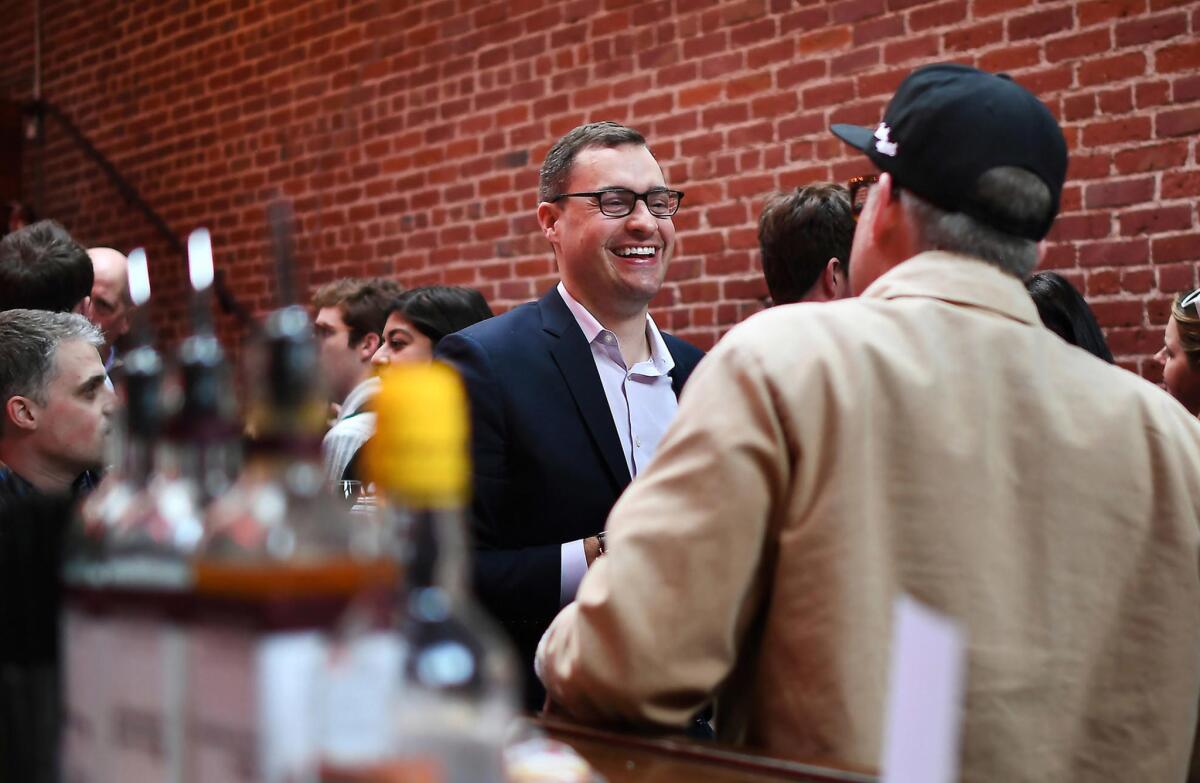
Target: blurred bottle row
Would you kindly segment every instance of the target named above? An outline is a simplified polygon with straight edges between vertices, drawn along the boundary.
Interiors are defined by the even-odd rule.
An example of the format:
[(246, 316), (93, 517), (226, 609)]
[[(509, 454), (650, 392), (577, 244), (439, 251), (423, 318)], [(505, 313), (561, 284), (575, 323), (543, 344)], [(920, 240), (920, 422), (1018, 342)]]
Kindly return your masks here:
[[(389, 369), (376, 402), (377, 430), (366, 456), (373, 493), (325, 481), (320, 449), (327, 405), (317, 385), (316, 349), (308, 316), (300, 306), (284, 306), (267, 317), (260, 339), (246, 348), (249, 397), (240, 416), (228, 364), (208, 319), (204, 272), (194, 273), (194, 328), (169, 361), (159, 354), (144, 323), (123, 368), (124, 421), (111, 472), (82, 505), (70, 529), (64, 570), (62, 778), (69, 783), (123, 781), (242, 783), (365, 781), (483, 783), (503, 780), (502, 749), (517, 706), (516, 670), (507, 645), (470, 600), (464, 509), (469, 495), (466, 398), (454, 370), (437, 364)], [(137, 290), (141, 257), (131, 256), (131, 285), (136, 300), (149, 294)]]

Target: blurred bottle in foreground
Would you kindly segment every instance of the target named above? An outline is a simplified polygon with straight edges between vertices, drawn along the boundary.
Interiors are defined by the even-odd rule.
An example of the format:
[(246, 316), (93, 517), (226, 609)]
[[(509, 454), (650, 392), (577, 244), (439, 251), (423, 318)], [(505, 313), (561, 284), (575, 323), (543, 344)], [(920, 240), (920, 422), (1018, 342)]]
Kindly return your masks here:
[[(380, 512), (398, 539), (404, 581), (395, 595), (388, 633), (362, 631), (337, 651), (326, 693), (325, 762), (321, 780), (390, 783), (413, 780), (452, 783), (500, 783), (505, 780), (502, 749), (517, 709), (516, 663), (506, 641), (474, 603), (467, 584), (469, 566), (465, 511), (469, 498), (468, 430), (465, 392), (455, 371), (442, 364), (397, 366), (384, 371), (382, 389), (376, 400), (377, 431), (367, 454), (369, 474), (383, 500)], [(378, 716), (364, 720), (361, 684), (376, 681)]]
[[(254, 433), (242, 472), (228, 492), (213, 501), (206, 516), (204, 538), (195, 562), (196, 606), (191, 631), (188, 691), (187, 764), (191, 780), (230, 783), (300, 783), (316, 779), (319, 686), (328, 630), (354, 596), (377, 585), (394, 583), (397, 566), (372, 520), (352, 516), (325, 481), (320, 448), (327, 404), (319, 386), (312, 326), (304, 309), (291, 304), (290, 283), (285, 288), (284, 306), (268, 315), (261, 340), (249, 348), (250, 391), (249, 420)], [(290, 265), (278, 235), (287, 233), (288, 218), (273, 210), (281, 272), (285, 278)]]
[(199, 515), (180, 512), (157, 467), (161, 449), (163, 360), (152, 344), (145, 305), (149, 297), (149, 280), (145, 254), (140, 249), (129, 253), (130, 298), (140, 307), (135, 332), (137, 344), (123, 362), (124, 422), (119, 465), (83, 503), (68, 535), (64, 577), (67, 589), (63, 623), (66, 709), (63, 749), (64, 779), (75, 782), (117, 780), (182, 780), (183, 698), (185, 646), (182, 622), (191, 586), (190, 556), (201, 535)]

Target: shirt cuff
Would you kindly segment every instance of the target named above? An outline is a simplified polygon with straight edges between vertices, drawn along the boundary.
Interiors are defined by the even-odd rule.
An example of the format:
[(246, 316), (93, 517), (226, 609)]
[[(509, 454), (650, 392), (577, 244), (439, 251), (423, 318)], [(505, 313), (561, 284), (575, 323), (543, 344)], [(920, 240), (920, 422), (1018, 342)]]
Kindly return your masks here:
[(580, 583), (587, 570), (587, 565), (583, 539), (564, 543), (561, 546), (560, 593), (560, 607), (565, 606), (573, 601)]

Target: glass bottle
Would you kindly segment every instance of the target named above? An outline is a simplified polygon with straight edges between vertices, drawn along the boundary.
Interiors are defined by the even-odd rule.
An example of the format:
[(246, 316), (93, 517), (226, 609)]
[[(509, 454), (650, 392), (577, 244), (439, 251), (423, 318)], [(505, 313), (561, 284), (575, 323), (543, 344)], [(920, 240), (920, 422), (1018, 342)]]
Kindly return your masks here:
[[(377, 432), (367, 447), (368, 471), (383, 500), (380, 511), (399, 541), (402, 581), (393, 605), (391, 623), (398, 652), (389, 694), (387, 750), (372, 762), (360, 758), (355, 765), (339, 767), (335, 758), (325, 771), (324, 780), (400, 781), (421, 776), (450, 783), (501, 783), (504, 779), (502, 750), (518, 706), (515, 660), (506, 640), (474, 602), (468, 587), (469, 554), (466, 519), (469, 484), (466, 395), (456, 371), (442, 364), (396, 366), (385, 370), (380, 395), (376, 398)], [(360, 642), (371, 644), (368, 634)]]

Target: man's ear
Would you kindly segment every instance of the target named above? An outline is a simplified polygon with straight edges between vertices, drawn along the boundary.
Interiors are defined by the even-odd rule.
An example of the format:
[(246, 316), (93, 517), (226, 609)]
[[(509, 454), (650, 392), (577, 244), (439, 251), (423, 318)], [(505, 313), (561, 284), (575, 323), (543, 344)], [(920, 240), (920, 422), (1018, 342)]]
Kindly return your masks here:
[(367, 333), (361, 341), (357, 350), (361, 361), (365, 363), (370, 363), (371, 358), (378, 349), (382, 341), (381, 335), (375, 333)]
[(6, 424), (30, 432), (37, 430), (40, 410), (34, 401), (26, 397), (17, 395), (9, 398), (6, 402), (4, 408)]
[(548, 241), (553, 245), (557, 245), (557, 237), (556, 224), (561, 214), (561, 210), (555, 203), (542, 201), (537, 208), (537, 217), (540, 227)]
[(831, 257), (822, 271), (819, 282), (823, 296), (827, 301), (837, 299), (842, 289), (842, 283), (845, 277), (840, 260), (835, 257)]
[(73, 313), (82, 315), (90, 321), (93, 319), (93, 311), (91, 297), (89, 295), (80, 300), (72, 310)]

